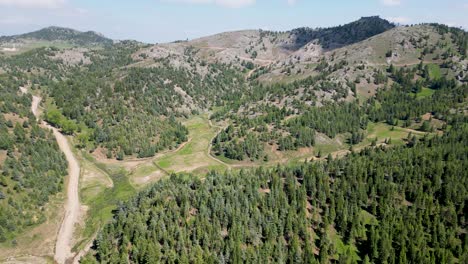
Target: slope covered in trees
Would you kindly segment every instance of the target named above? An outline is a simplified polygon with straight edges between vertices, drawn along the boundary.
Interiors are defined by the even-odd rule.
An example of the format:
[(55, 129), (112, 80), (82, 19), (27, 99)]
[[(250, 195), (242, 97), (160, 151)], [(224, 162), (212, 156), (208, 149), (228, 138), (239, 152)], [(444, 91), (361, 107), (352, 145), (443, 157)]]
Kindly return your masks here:
[(198, 72), (170, 66), (166, 60), (155, 61), (155, 66), (145, 68), (133, 66), (130, 54), (136, 50), (132, 47), (115, 47), (104, 51), (98, 51), (91, 56), (92, 64), (81, 68), (71, 70), (66, 79), (51, 83), (48, 88), (49, 94), (57, 108), (46, 113), (46, 119), (71, 134), (77, 133), (82, 147), (88, 147), (92, 150), (98, 147), (107, 148), (107, 156), (121, 159), (127, 155), (136, 155), (141, 158), (154, 156), (156, 152), (173, 147), (187, 140), (188, 131), (175, 117), (186, 117), (220, 104), (236, 96), (241, 89), (245, 89), (242, 77), (235, 71), (221, 65), (213, 64), (201, 66), (208, 73), (203, 75)]
[(451, 123), (452, 129), (440, 137), (426, 137), (410, 146), (368, 149), (358, 154), (353, 154), (343, 159), (317, 163), (308, 163), (298, 166), (240, 171), (236, 173), (211, 173), (203, 180), (189, 175), (175, 176), (160, 182), (128, 202), (119, 206), (115, 212), (114, 219), (98, 236), (95, 243), (96, 254), (88, 256), (84, 263), (100, 262), (105, 263), (153, 263), (157, 262), (170, 263), (327, 263), (331, 261), (346, 263), (435, 263), (466, 262), (468, 249), (466, 227), (467, 180), (465, 170), (467, 166), (468, 127), (466, 117), (454, 116)]
[(110, 45), (114, 42), (112, 40), (105, 37), (98, 33), (92, 31), (82, 32), (68, 28), (56, 27), (53, 26), (45, 28), (32, 32), (19, 35), (11, 36), (6, 36), (0, 37), (0, 43), (18, 42), (20, 43), (26, 40), (48, 41), (57, 42), (63, 42), (70, 43), (76, 45), (82, 46), (97, 45)]
[(371, 17), (363, 17), (356, 21), (341, 26), (326, 28), (310, 29), (312, 28), (301, 28), (295, 29), (290, 32), (291, 37), (294, 39), (294, 44), (296, 47), (300, 47), (314, 40), (318, 40), (324, 49), (332, 49), (355, 43), (386, 31), (396, 26), (388, 21), (377, 16)]
[(0, 75), (0, 82), (0, 138), (0, 243), (7, 241), (14, 241), (15, 236), (26, 228), (45, 221), (45, 213), (43, 209), (51, 196), (61, 191), (67, 166), (65, 158), (59, 149), (54, 137), (51, 132), (38, 126), (36, 119), (30, 111), (31, 99), (30, 94), (21, 94), (18, 88), (26, 84), (19, 78), (15, 79), (10, 76)]
[[(221, 132), (213, 141), (213, 154), (236, 160), (250, 159), (255, 160), (264, 157), (264, 143), (277, 144), (280, 151), (289, 150), (295, 150), (301, 147), (309, 147), (314, 145), (317, 132), (333, 138), (340, 134), (345, 136), (352, 145), (360, 142), (366, 132), (368, 122), (385, 122), (392, 126), (400, 125), (408, 128), (421, 121), (421, 116), (427, 113), (441, 120), (448, 121), (449, 113), (464, 103), (468, 95), (468, 86), (446, 76), (440, 76), (434, 79), (430, 76), (428, 67), (421, 64), (417, 67), (404, 67), (396, 68), (391, 64), (382, 75), (386, 79), (385, 84), (381, 84), (375, 96), (371, 97), (360, 104), (359, 101), (347, 102), (343, 100), (348, 95), (337, 96), (332, 100), (322, 100), (308, 93), (307, 88), (312, 92), (319, 90), (324, 93), (328, 88), (336, 94), (341, 90), (321, 83), (330, 74), (325, 71), (322, 75), (288, 84), (261, 85), (251, 90), (249, 94), (231, 103), (212, 115), (213, 120), (227, 119), (232, 120), (233, 124)], [(433, 91), (430, 96), (418, 97), (423, 88)], [(300, 97), (294, 94), (303, 93)], [(293, 100), (288, 96), (295, 96)]]

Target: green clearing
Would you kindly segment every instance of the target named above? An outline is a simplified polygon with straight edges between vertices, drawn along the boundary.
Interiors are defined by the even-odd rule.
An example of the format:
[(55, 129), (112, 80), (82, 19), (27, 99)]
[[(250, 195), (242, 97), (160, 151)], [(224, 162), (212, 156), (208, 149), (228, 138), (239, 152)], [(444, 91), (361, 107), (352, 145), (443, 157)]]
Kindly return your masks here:
[[(74, 249), (81, 249), (102, 225), (112, 218), (112, 212), (116, 207), (119, 201), (127, 200), (136, 193), (136, 189), (131, 185), (127, 176), (128, 172), (119, 166), (113, 165), (107, 165), (97, 162), (92, 156), (85, 152), (81, 152), (77, 156), (80, 160), (80, 164), (82, 168), (80, 180), (80, 198), (83, 204), (88, 205), (86, 224), (83, 230), (78, 230), (81, 234), (81, 240), (75, 245)], [(114, 185), (109, 187), (109, 182), (108, 176)]]
[(421, 98), (428, 97), (432, 96), (434, 94), (435, 90), (427, 88), (423, 87), (425, 88), (422, 88), (421, 92), (417, 93), (417, 98)]
[(61, 50), (68, 49), (72, 48), (76, 46), (70, 43), (62, 41), (33, 41), (31, 42), (27, 42), (15, 48), (18, 50), (10, 52), (4, 51), (2, 52), (7, 56), (11, 56), (16, 55), (35, 49), (45, 47), (53, 47)]
[[(353, 263), (362, 260), (359, 256), (357, 247), (353, 243), (352, 245), (344, 243), (343, 239), (332, 226), (329, 226), (327, 232), (328, 237), (332, 241), (335, 246), (336, 252), (335, 258), (339, 258), (339, 255), (344, 255), (348, 256)], [(359, 220), (361, 223), (361, 225), (378, 225), (378, 221), (375, 216), (362, 209), (359, 215)], [(358, 236), (366, 239), (366, 232), (361, 232), (357, 234)], [(363, 231), (365, 230), (360, 230)]]
[(167, 174), (164, 170), (164, 168), (158, 167), (154, 163), (150, 162), (151, 163), (146, 163), (139, 166), (132, 171), (129, 176), (130, 183), (137, 189), (140, 189), (163, 178), (167, 176)]
[(404, 139), (407, 138), (409, 131), (403, 128), (395, 126), (393, 127), (387, 124), (383, 123), (376, 123), (368, 122), (367, 132), (368, 134), (366, 138), (362, 143), (357, 146), (368, 145), (377, 138), (377, 143), (381, 143), (385, 141), (385, 139), (391, 139), (391, 143), (394, 145), (400, 145), (404, 144)]
[(378, 221), (376, 217), (370, 213), (364, 210), (361, 210), (359, 217), (359, 219), (363, 225), (377, 225), (378, 223)]
[[(83, 203), (88, 204), (92, 203), (94, 198), (112, 185), (112, 181), (109, 175), (106, 171), (102, 169), (104, 166), (98, 166), (96, 161), (91, 155), (84, 151), (80, 151), (76, 148), (72, 148), (73, 153), (78, 160), (80, 165), (80, 179), (79, 183), (80, 193), (80, 199)], [(69, 139), (70, 146), (75, 146), (77, 142)]]
[(188, 128), (190, 141), (184, 145), (181, 149), (175, 152), (169, 153), (160, 158), (155, 159), (154, 163), (159, 167), (171, 172), (200, 172), (212, 170), (223, 170), (227, 168), (227, 166), (216, 160), (207, 153), (212, 139), (218, 132), (219, 128), (213, 127), (210, 126), (207, 115), (199, 115), (191, 118), (184, 122), (184, 125)]
[(440, 66), (436, 64), (428, 64), (427, 67), (428, 67), (429, 75), (430, 79), (438, 79), (442, 77)]
[(148, 175), (158, 170), (158, 168), (155, 164), (151, 163), (147, 163), (137, 167), (131, 174), (132, 176), (137, 177), (143, 177)]
[(333, 243), (332, 244), (334, 245), (336, 252), (334, 256), (337, 260), (338, 259), (340, 255), (345, 255), (353, 262), (351, 263), (355, 263), (361, 260), (361, 259), (358, 254), (358, 250), (355, 245), (349, 245), (345, 244), (342, 238), (332, 226), (329, 226), (328, 231), (327, 229), (327, 234), (329, 238)]

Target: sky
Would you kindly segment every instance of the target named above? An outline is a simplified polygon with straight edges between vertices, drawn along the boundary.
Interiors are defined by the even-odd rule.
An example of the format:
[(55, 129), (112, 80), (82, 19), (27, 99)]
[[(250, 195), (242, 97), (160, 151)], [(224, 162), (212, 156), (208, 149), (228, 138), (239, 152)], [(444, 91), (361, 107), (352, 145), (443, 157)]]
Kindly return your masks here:
[(49, 26), (62, 26), (84, 31), (93, 30), (113, 39), (132, 39), (149, 43), (159, 43), (196, 38), (226, 31), (246, 29), (260, 29), (282, 31), (300, 27), (324, 27), (340, 25), (354, 21), (363, 16), (379, 15), (381, 17), (400, 24), (413, 24), (425, 22), (436, 22), (468, 29), (468, 0), (272, 0), (0, 0), (0, 35), (11, 35), (29, 32)]

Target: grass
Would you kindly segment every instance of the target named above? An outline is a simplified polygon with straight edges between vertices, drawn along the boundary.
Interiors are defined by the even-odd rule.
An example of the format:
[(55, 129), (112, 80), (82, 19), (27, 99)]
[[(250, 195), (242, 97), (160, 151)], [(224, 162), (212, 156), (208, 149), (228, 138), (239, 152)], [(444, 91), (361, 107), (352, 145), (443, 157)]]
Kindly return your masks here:
[(61, 41), (62, 42), (46, 41), (34, 41), (30, 42), (26, 42), (21, 46), (16, 46), (17, 50), (13, 52), (8, 52), (4, 51), (3, 53), (6, 55), (11, 56), (16, 55), (35, 49), (43, 47), (54, 47), (60, 49), (60, 50), (67, 49), (75, 47), (76, 46), (72, 44), (67, 42)]
[(408, 135), (408, 131), (402, 128), (395, 126), (393, 127), (387, 124), (383, 123), (375, 123), (369, 122), (367, 129), (368, 134), (366, 138), (359, 146), (363, 144), (367, 145), (377, 138), (377, 143), (381, 143), (387, 139), (391, 139), (392, 144), (396, 145), (400, 144), (404, 144), (404, 140)]
[(94, 198), (107, 188), (112, 185), (108, 175), (88, 161), (84, 160), (80, 161), (81, 166), (80, 185), (80, 198), (83, 202), (87, 204), (92, 203)]
[(378, 221), (376, 217), (370, 213), (364, 210), (361, 210), (359, 217), (359, 219), (363, 225), (377, 225), (378, 223)]
[(207, 115), (199, 115), (191, 118), (184, 122), (184, 125), (188, 128), (190, 141), (183, 146), (180, 150), (168, 154), (156, 159), (154, 162), (157, 166), (171, 172), (192, 172), (213, 170), (222, 170), (228, 168), (208, 155), (208, 149), (210, 146), (212, 138), (216, 135), (219, 129), (210, 126)]
[(132, 172), (132, 175), (136, 177), (142, 177), (150, 174), (156, 170), (158, 169), (158, 167), (152, 163), (148, 163), (150, 164), (145, 164), (135, 169), (136, 170)]
[(169, 168), (171, 165), (171, 163), (169, 159), (163, 159), (159, 161), (157, 161), (157, 164), (160, 166), (158, 167), (165, 168)]
[(429, 75), (430, 79), (438, 79), (442, 77), (440, 66), (436, 64), (428, 64), (427, 66), (429, 71)]
[(82, 240), (74, 246), (75, 248), (79, 248), (85, 244), (95, 233), (100, 227), (112, 218), (112, 212), (116, 207), (119, 201), (126, 201), (133, 195), (136, 193), (135, 188), (131, 185), (127, 176), (127, 171), (122, 169), (118, 172), (109, 173), (113, 182), (113, 187), (105, 189), (90, 200), (86, 201), (85, 202), (89, 209), (87, 213), (86, 224), (81, 236)]
[[(104, 224), (112, 218), (112, 212), (116, 207), (118, 202), (127, 200), (136, 193), (136, 189), (129, 183), (128, 172), (121, 167), (116, 165), (107, 165), (97, 162), (91, 155), (84, 151), (80, 152), (74, 149), (74, 154), (79, 160), (81, 169), (80, 182), (80, 202), (88, 207), (85, 220), (85, 226), (80, 230), (79, 228), (75, 231), (80, 239), (74, 246), (74, 250), (81, 249), (97, 231)], [(111, 181), (113, 185), (110, 187)]]
[(168, 175), (167, 174), (163, 169), (165, 168), (161, 168), (157, 166), (153, 163), (146, 163), (137, 167), (135, 170), (131, 172), (129, 176), (130, 182), (137, 190), (164, 177)]
[(421, 98), (428, 97), (432, 96), (434, 94), (435, 90), (427, 88), (422, 88), (421, 92), (417, 93), (417, 98)]
[(352, 263), (354, 263), (360, 261), (361, 259), (358, 254), (358, 250), (355, 245), (349, 245), (345, 244), (341, 237), (332, 226), (329, 226), (328, 231), (327, 229), (327, 234), (329, 238), (333, 243), (332, 243), (334, 246), (336, 250), (335, 259), (339, 259), (339, 255), (346, 255), (350, 258), (352, 259)]

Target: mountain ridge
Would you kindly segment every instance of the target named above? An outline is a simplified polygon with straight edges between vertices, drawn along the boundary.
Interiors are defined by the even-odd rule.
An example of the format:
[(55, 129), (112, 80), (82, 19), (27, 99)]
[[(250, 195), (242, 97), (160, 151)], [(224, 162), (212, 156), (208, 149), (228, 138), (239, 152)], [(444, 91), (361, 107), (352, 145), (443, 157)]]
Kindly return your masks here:
[(114, 41), (106, 37), (102, 34), (94, 31), (81, 31), (69, 28), (56, 26), (50, 26), (38, 30), (26, 33), (16, 35), (6, 36), (0, 36), (0, 43), (24, 42), (26, 40), (30, 40), (49, 41), (53, 42), (62, 41), (71, 43), (77, 45), (111, 45)]

